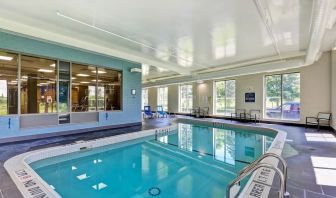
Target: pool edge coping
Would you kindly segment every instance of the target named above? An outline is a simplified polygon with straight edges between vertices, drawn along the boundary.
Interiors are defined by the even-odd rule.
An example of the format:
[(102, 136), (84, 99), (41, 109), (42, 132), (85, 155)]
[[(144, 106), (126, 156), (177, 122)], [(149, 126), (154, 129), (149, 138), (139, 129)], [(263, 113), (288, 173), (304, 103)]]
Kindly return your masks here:
[[(171, 131), (177, 129), (177, 124), (172, 124), (172, 125), (160, 128), (145, 130), (124, 134), (117, 135), (109, 137), (101, 138), (85, 141), (78, 141), (74, 143), (40, 149), (23, 153), (15, 156), (9, 159), (4, 163), (4, 167), (23, 197), (32, 197), (37, 195), (32, 195), (30, 189), (38, 187), (41, 191), (38, 195), (45, 193), (50, 198), (58, 198), (62, 197), (36, 173), (29, 165), (33, 162), (48, 158), (78, 151), (82, 148), (86, 147), (90, 148), (94, 148), (123, 142), (147, 137), (155, 135), (157, 133)], [(189, 118), (179, 118), (175, 121), (191, 121), (195, 124), (210, 124), (214, 128), (216, 123), (217, 125), (230, 126), (235, 128), (250, 129), (256, 129), (261, 132), (274, 132), (276, 135), (272, 143), (270, 149), (266, 152), (269, 152), (281, 155), (286, 139), (287, 133), (284, 131), (263, 126), (253, 125), (245, 125), (234, 123), (229, 123), (219, 120), (209, 120)], [(244, 197), (251, 192), (262, 170), (260, 170), (253, 173), (246, 185), (241, 191), (239, 197)], [(265, 158), (262, 162), (277, 166), (278, 160), (274, 158)], [(266, 190), (262, 197), (267, 197), (271, 187), (265, 184), (265, 188)], [(18, 171), (24, 171), (28, 174), (23, 177), (18, 177)], [(29, 181), (33, 181), (35, 185), (27, 187), (24, 184)], [(274, 182), (274, 173), (269, 176), (268, 181)]]
[[(230, 189), (235, 191), (232, 192), (235, 193), (240, 190), (242, 191), (238, 196), (239, 198), (250, 197), (248, 198), (258, 197), (265, 198), (269, 195), (275, 175), (275, 171), (271, 169), (266, 168), (262, 168), (261, 170), (257, 170), (253, 173), (252, 173), (250, 178), (242, 190), (240, 188), (234, 188), (234, 186)], [(190, 121), (195, 124), (196, 123), (192, 121), (196, 121), (201, 124), (208, 123), (212, 123), (214, 127), (222, 125), (229, 126), (236, 128), (247, 129), (256, 129), (262, 132), (266, 132), (264, 131), (270, 132), (270, 131), (276, 134), (272, 143), (269, 149), (266, 153), (274, 153), (281, 156), (286, 141), (287, 133), (285, 131), (268, 127), (262, 126), (258, 124), (252, 124), (230, 123), (217, 119), (210, 119), (210, 120), (190, 118), (182, 118), (178, 120)], [(260, 163), (266, 163), (272, 165), (276, 167), (278, 166), (279, 160), (273, 157), (263, 159)], [(260, 196), (253, 196), (254, 191), (256, 186), (263, 186), (263, 189)], [(261, 173), (266, 169), (271, 173), (266, 177)], [(260, 176), (267, 181), (260, 181)]]

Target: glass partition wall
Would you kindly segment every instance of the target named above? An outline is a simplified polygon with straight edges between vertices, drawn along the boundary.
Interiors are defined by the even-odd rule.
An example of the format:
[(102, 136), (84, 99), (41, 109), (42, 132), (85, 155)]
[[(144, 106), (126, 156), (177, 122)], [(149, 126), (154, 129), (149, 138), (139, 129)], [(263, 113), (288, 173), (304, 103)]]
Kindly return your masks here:
[(56, 61), (47, 59), (27, 56), (22, 55), (21, 58), (21, 84), (20, 88), (21, 114), (32, 114), (53, 113), (57, 112), (56, 87), (57, 78)]
[(18, 112), (18, 55), (10, 53), (2, 52), (0, 50), (0, 116), (5, 115), (17, 114)]
[(41, 115), (58, 114), (59, 124), (71, 123), (71, 113), (82, 112), (113, 111), (122, 109), (122, 72), (117, 70), (90, 65), (85, 65), (64, 61), (18, 54), (0, 51), (0, 116), (8, 115), (39, 114)]

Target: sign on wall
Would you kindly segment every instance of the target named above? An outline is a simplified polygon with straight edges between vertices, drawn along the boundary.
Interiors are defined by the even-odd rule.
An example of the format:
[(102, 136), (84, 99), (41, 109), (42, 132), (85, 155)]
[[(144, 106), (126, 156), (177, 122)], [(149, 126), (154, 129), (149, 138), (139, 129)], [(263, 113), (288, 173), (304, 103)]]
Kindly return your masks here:
[(255, 93), (253, 92), (249, 92), (251, 93), (245, 93), (245, 102), (249, 103), (253, 102), (254, 104), (255, 100)]

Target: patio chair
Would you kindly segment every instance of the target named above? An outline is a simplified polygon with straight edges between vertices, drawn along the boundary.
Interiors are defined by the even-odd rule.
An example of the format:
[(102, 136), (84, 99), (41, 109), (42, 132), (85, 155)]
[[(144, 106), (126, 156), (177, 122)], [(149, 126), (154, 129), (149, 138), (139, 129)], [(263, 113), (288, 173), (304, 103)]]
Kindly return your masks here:
[(200, 107), (197, 107), (190, 110), (190, 116), (196, 117), (200, 117), (200, 110), (201, 112)]
[(258, 120), (259, 123), (260, 122), (261, 112), (260, 110), (256, 109), (252, 109), (248, 112), (250, 113), (246, 113), (245, 118), (247, 121), (254, 121), (256, 124)]
[(209, 107), (204, 107), (200, 109), (200, 116), (203, 116), (203, 118), (206, 118), (204, 117), (209, 116)]
[(164, 111), (162, 106), (157, 106), (157, 111), (156, 111), (158, 119), (161, 115), (162, 118), (166, 118), (165, 117), (167, 118), (168, 116), (167, 112)]
[(317, 126), (318, 131), (320, 128), (320, 126), (326, 126), (330, 127), (330, 123), (331, 121), (332, 115), (331, 113), (319, 112), (317, 116), (318, 117), (306, 117), (306, 122), (305, 127), (307, 127), (309, 125)]
[(240, 119), (240, 121), (243, 117), (245, 119), (246, 114), (246, 110), (244, 109), (236, 109), (234, 113), (231, 113), (231, 120), (236, 119)]
[(154, 118), (154, 115), (151, 110), (151, 106), (144, 106), (144, 110), (143, 117), (146, 118)]

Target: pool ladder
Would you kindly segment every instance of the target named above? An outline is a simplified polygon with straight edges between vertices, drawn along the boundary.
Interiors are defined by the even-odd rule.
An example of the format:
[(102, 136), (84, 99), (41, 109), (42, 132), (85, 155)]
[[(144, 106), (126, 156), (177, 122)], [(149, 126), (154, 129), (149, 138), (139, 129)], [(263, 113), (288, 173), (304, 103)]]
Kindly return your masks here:
[[(265, 154), (240, 171), (240, 172), (237, 178), (232, 181), (227, 187), (226, 194), (226, 198), (231, 198), (231, 188), (236, 185), (240, 185), (241, 180), (250, 175), (261, 168), (268, 168), (273, 170), (279, 175), (280, 181), (280, 185), (279, 198), (289, 197), (290, 195), (287, 191), (287, 184), (286, 186), (287, 178), (287, 164), (285, 160), (280, 156), (274, 153), (265, 153)], [(261, 163), (262, 160), (269, 157), (272, 157), (277, 158), (282, 165), (283, 168), (282, 172), (280, 169), (273, 165), (266, 163)], [(236, 195), (232, 196), (236, 198)]]

